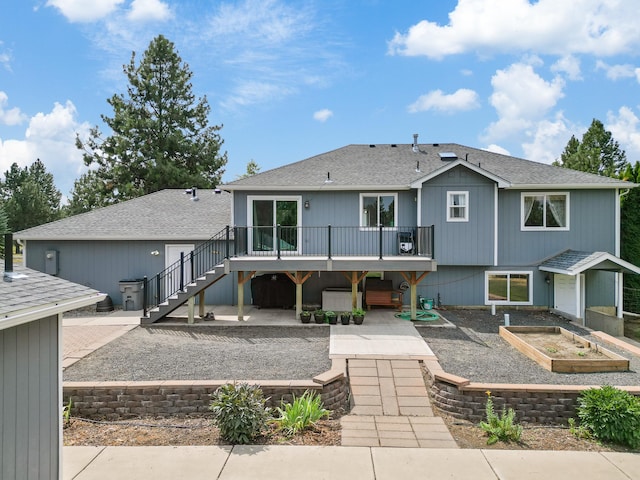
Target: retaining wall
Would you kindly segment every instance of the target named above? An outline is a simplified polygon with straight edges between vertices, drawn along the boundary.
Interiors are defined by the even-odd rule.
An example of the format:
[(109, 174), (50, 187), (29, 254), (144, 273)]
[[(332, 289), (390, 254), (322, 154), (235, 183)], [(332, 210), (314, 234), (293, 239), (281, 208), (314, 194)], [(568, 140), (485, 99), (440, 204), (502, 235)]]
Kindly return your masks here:
[[(437, 361), (425, 361), (423, 373), (430, 392), (433, 405), (455, 417), (477, 423), (486, 418), (485, 411), (487, 392), (491, 393), (496, 412), (501, 413), (503, 406), (514, 409), (518, 422), (549, 424), (566, 424), (568, 419), (576, 415), (577, 400), (581, 392), (594, 386), (511, 384), (474, 383), (464, 378), (444, 372)], [(622, 387), (633, 394), (640, 395), (640, 387)]]
[[(105, 418), (109, 420), (115, 420), (140, 416), (172, 416), (203, 415), (208, 413), (212, 393), (221, 386), (232, 381), (202, 381), (189, 380), (185, 381), (107, 382), (63, 382), (63, 395), (65, 402), (71, 400), (72, 404), (71, 415), (89, 418)], [(315, 377), (311, 380), (287, 381), (258, 381), (248, 380), (242, 382), (260, 386), (265, 397), (269, 399), (267, 405), (272, 407), (279, 406), (281, 401), (291, 402), (293, 395), (299, 397), (307, 390), (313, 391), (321, 396), (325, 408), (332, 410), (347, 409), (349, 399), (349, 387), (346, 375), (346, 361), (334, 360), (331, 370)]]

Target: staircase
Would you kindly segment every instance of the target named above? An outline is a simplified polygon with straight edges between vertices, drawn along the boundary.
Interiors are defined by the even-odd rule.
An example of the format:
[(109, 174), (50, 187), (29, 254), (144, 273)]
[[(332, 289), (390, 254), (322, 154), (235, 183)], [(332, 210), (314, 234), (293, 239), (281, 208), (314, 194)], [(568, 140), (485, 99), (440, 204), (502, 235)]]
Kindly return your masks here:
[(148, 311), (147, 316), (141, 317), (141, 324), (148, 324), (153, 323), (165, 317), (187, 302), (190, 298), (195, 296), (221, 279), (225, 276), (223, 265), (218, 265), (215, 270), (208, 271), (203, 276), (196, 279), (195, 282), (186, 285), (184, 290), (176, 293), (154, 308)]

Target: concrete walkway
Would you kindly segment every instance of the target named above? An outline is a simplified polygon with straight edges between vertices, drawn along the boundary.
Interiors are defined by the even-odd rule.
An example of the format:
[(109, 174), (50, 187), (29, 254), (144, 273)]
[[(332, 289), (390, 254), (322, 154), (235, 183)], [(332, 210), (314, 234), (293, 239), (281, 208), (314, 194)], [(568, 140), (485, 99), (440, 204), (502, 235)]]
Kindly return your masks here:
[(358, 447), (275, 446), (191, 446), (187, 447), (63, 447), (63, 480), (98, 480), (115, 479), (156, 480), (172, 479), (267, 480), (318, 480), (322, 479), (341, 480), (452, 479), (497, 480), (538, 480), (542, 478), (557, 480), (619, 480), (640, 479), (640, 454), (622, 453), (485, 450)]

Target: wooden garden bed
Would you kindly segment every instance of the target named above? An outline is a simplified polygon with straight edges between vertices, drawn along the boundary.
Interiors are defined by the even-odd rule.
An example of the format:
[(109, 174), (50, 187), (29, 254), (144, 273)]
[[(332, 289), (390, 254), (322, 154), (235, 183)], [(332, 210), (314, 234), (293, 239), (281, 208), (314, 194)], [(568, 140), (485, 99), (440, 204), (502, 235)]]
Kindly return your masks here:
[(583, 338), (561, 327), (528, 326), (500, 326), (500, 336), (522, 353), (538, 363), (546, 369), (553, 372), (574, 373), (608, 372), (613, 371), (628, 371), (630, 361), (617, 354)]

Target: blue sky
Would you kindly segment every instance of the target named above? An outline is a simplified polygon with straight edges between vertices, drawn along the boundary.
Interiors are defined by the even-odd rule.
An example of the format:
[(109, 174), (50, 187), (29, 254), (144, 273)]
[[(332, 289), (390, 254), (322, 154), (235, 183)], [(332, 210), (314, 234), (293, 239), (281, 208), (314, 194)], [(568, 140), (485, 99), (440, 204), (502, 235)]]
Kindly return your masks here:
[(236, 1), (158, 0), (5, 0), (0, 8), (0, 175), (15, 162), (24, 167), (40, 157), (65, 197), (85, 168), (74, 144), (76, 133), (84, 137), (95, 124), (105, 131), (99, 115), (113, 113), (105, 99), (126, 90), (127, 82), (122, 70), (134, 50), (139, 57), (159, 33), (170, 39), (193, 73), (193, 89), (197, 96), (206, 95), (212, 109), (210, 123), (224, 125), (221, 133), (229, 160), (223, 180), (229, 182), (245, 171), (247, 162), (254, 159), (263, 171), (353, 143), (411, 143), (416, 132), (421, 143), (460, 143), (551, 164), (558, 157), (572, 134), (580, 137), (594, 118), (601, 119), (633, 162), (640, 160), (640, 60), (635, 53), (640, 51), (639, 7), (636, 0), (427, 0), (420, 2), (405, 0), (240, 0)]

